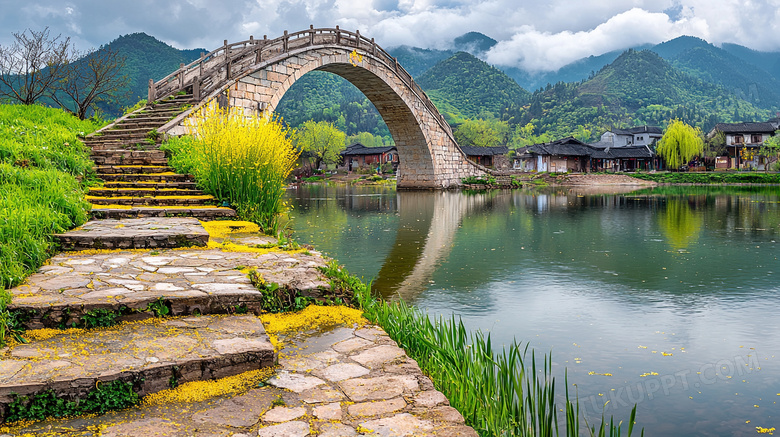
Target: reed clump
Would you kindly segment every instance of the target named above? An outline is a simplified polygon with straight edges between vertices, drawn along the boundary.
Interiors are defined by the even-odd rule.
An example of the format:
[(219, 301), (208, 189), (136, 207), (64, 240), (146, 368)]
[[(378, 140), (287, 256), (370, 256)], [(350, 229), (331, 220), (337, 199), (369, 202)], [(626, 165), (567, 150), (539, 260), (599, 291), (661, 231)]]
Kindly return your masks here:
[(169, 140), (163, 147), (171, 156), (169, 162), (179, 171), (194, 174), (200, 187), (220, 201), (229, 203), (243, 220), (255, 222), (267, 233), (274, 234), (278, 232), (280, 215), (286, 211), (287, 205), (282, 198), (288, 177), (295, 166), (299, 153), (293, 146), (289, 132), (278, 119), (255, 114), (247, 116), (241, 108), (221, 108), (213, 101), (196, 111), (185, 123), (191, 135)]
[(403, 302), (388, 302), (374, 298), (371, 294), (370, 284), (366, 284), (333, 263), (322, 271), (334, 282), (349, 283), (367, 320), (382, 327), (419, 365), (423, 372), (431, 378), (437, 389), (447, 396), (451, 404), (481, 436), (511, 436), (578, 437), (582, 435), (606, 437), (632, 436), (636, 411), (635, 406), (626, 424), (602, 415), (600, 423), (591, 425), (580, 410), (577, 398), (569, 395), (567, 380), (563, 393), (556, 389), (556, 382), (552, 374), (552, 357), (546, 354), (538, 358), (533, 350), (516, 342), (496, 351), (490, 337), (479, 331), (469, 332), (458, 317), (432, 319), (425, 313)]

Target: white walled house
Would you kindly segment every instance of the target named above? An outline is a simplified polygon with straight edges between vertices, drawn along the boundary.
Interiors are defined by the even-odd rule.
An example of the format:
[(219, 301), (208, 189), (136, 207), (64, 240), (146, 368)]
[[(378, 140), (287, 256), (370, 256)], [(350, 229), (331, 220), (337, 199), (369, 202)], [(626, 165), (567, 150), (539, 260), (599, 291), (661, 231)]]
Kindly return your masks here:
[(602, 134), (600, 141), (593, 144), (602, 147), (623, 147), (648, 146), (661, 139), (663, 135), (663, 131), (660, 127), (644, 125), (646, 126), (638, 126), (626, 129), (612, 129)]
[[(780, 119), (775, 118), (766, 122), (719, 123), (707, 134), (709, 139), (720, 133), (724, 133), (727, 156), (716, 157), (716, 168), (724, 169), (729, 168), (738, 168), (764, 170), (765, 158), (760, 156), (756, 153), (763, 145), (764, 141), (774, 135), (780, 124)], [(753, 157), (746, 160), (746, 156)]]

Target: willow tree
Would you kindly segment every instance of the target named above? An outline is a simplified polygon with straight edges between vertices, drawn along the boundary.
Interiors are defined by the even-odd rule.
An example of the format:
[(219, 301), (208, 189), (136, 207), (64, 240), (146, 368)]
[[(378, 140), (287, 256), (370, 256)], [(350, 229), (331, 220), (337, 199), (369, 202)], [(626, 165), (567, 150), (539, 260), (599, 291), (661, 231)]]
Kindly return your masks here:
[(691, 159), (702, 154), (704, 146), (702, 131), (687, 124), (682, 121), (675, 119), (670, 122), (662, 138), (659, 142), (656, 150), (657, 154), (663, 158), (668, 168), (673, 169), (677, 169), (684, 164), (688, 163)]

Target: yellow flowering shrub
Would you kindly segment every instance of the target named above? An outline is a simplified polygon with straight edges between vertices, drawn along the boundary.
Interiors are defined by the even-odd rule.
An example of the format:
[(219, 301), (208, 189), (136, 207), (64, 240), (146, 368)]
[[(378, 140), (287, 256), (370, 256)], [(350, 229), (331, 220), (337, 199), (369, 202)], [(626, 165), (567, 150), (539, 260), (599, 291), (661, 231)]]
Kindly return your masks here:
[(267, 233), (277, 231), (279, 215), (285, 212), (286, 206), (282, 199), (285, 187), (285, 182), (295, 165), (300, 152), (292, 144), (289, 132), (278, 119), (255, 114), (245, 115), (243, 108), (220, 108), (216, 101), (212, 101), (202, 107), (186, 120), (185, 124), (191, 135), (187, 138), (171, 141), (164, 148), (173, 154), (169, 162), (179, 171), (193, 173), (204, 191), (233, 206), (240, 218), (257, 223)]

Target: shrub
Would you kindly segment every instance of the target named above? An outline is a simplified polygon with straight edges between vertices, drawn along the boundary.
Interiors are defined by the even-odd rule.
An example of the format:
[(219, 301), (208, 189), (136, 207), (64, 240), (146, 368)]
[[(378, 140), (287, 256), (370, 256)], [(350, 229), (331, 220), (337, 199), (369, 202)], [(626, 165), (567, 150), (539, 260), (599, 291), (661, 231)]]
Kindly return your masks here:
[(185, 122), (192, 136), (169, 141), (163, 148), (172, 154), (170, 162), (179, 172), (191, 173), (195, 175), (201, 188), (221, 201), (230, 203), (242, 219), (255, 222), (267, 233), (276, 234), (278, 230), (278, 217), (287, 208), (282, 199), (286, 180), (295, 165), (299, 153), (293, 146), (288, 132), (278, 120), (255, 115), (247, 117), (241, 108), (220, 108), (214, 100), (199, 110)]

